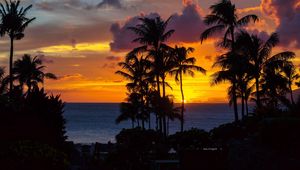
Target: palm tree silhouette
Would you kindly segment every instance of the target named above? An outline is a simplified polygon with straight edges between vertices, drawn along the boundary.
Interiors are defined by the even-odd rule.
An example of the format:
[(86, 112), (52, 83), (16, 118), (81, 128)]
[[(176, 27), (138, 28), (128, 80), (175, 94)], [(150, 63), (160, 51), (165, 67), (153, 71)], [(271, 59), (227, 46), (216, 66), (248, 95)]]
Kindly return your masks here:
[(256, 101), (257, 107), (261, 107), (260, 90), (260, 80), (263, 73), (263, 71), (266, 67), (268, 63), (271, 64), (276, 65), (276, 67), (282, 66), (286, 64), (287, 60), (294, 57), (295, 55), (293, 52), (287, 51), (278, 54), (273, 56), (271, 56), (272, 50), (279, 42), (279, 38), (277, 33), (272, 33), (269, 38), (265, 41), (261, 39), (256, 35), (251, 35), (247, 32), (246, 31), (242, 31), (237, 34), (236, 42), (237, 46), (236, 49), (245, 57), (249, 59), (249, 63), (252, 64), (253, 74), (255, 80), (256, 96)]
[(120, 108), (121, 114), (117, 117), (116, 122), (118, 124), (123, 121), (130, 119), (131, 120), (132, 128), (136, 127), (135, 126), (134, 122), (135, 123), (138, 113), (138, 107), (137, 107), (139, 103), (138, 98), (139, 98), (137, 93), (131, 93), (128, 98), (127, 101), (129, 102), (125, 102), (121, 103)]
[[(225, 31), (224, 36), (221, 43), (220, 44), (221, 46), (231, 48), (231, 52), (235, 50), (235, 29), (246, 25), (252, 20), (255, 22), (259, 19), (256, 15), (247, 15), (241, 18), (238, 18), (236, 8), (234, 4), (232, 4), (230, 0), (221, 0), (219, 3), (215, 4), (210, 7), (212, 13), (206, 16), (204, 21), (206, 25), (212, 26), (203, 32), (200, 37), (201, 41), (201, 43), (216, 33)], [(237, 105), (236, 89), (236, 85), (237, 81), (235, 76), (231, 76), (231, 80), (233, 93), (232, 95), (233, 99), (235, 118), (239, 117), (238, 116)], [(228, 46), (228, 42), (230, 42), (231, 46)]]
[(287, 51), (286, 52), (282, 52), (275, 55), (269, 58), (268, 59), (265, 63), (263, 67), (263, 72), (262, 77), (260, 81), (262, 88), (262, 93), (265, 97), (266, 104), (268, 104), (272, 107), (274, 108), (278, 108), (278, 102), (282, 100), (284, 104), (286, 99), (285, 94), (290, 91), (289, 86), (288, 88), (289, 82), (288, 78), (284, 76), (284, 68), (287, 67), (291, 67), (292, 63), (290, 60), (295, 57), (295, 53)]
[(195, 66), (196, 60), (194, 57), (188, 57), (188, 54), (193, 52), (194, 50), (193, 48), (189, 48), (181, 47), (176, 46), (174, 50), (174, 56), (175, 56), (173, 60), (174, 64), (174, 67), (170, 72), (171, 75), (175, 75), (175, 81), (180, 84), (181, 98), (181, 130), (183, 133), (184, 119), (184, 111), (185, 109), (184, 104), (185, 98), (184, 100), (183, 83), (183, 74), (187, 74), (193, 77), (194, 75), (194, 70), (200, 72), (204, 74), (206, 74), (206, 70), (199, 66)]
[(143, 130), (145, 126), (144, 121), (150, 117), (148, 114), (147, 109), (147, 105), (146, 96), (149, 90), (148, 88), (150, 79), (149, 76), (150, 66), (150, 61), (149, 61), (142, 56), (139, 58), (134, 52), (130, 52), (126, 57), (125, 62), (120, 62), (119, 64), (122, 68), (126, 70), (127, 71), (122, 71), (120, 70), (115, 73), (118, 74), (131, 81), (126, 85), (131, 94), (136, 94), (140, 97), (138, 106), (140, 111), (138, 111), (138, 118), (142, 120), (142, 124)]
[(7, 92), (7, 84), (8, 84), (7, 80), (8, 80), (6, 76), (5, 77), (5, 72), (3, 67), (0, 67), (0, 95), (1, 95)]
[(57, 77), (52, 73), (44, 73), (43, 70), (45, 67), (42, 62), (42, 60), (37, 57), (38, 56), (32, 58), (29, 54), (25, 54), (22, 58), (15, 61), (13, 71), (14, 79), (18, 80), (19, 83), (22, 89), (26, 84), (27, 88), (27, 93), (30, 93), (32, 90), (40, 88), (38, 86), (39, 83), (44, 83), (44, 79), (46, 78), (51, 79), (57, 79)]
[[(165, 22), (161, 17), (151, 18), (144, 17), (139, 19), (141, 23), (133, 27), (128, 27), (128, 29), (134, 32), (138, 37), (132, 41), (135, 42), (139, 42), (142, 46), (134, 49), (133, 51), (148, 51), (151, 55), (153, 59), (153, 73), (156, 79), (156, 87), (159, 94), (161, 93), (160, 86), (161, 82), (160, 81), (160, 77), (164, 78), (166, 72), (163, 66), (165, 60), (164, 58), (165, 52), (163, 49), (168, 46), (164, 44), (167, 40), (174, 32), (174, 30), (167, 30), (167, 26), (171, 18), (170, 16)], [(159, 129), (166, 134), (166, 117), (160, 113), (159, 124)], [(165, 95), (165, 86), (164, 79), (162, 79), (163, 91), (163, 98)]]
[(12, 90), (13, 86), (13, 79), (12, 75), (13, 69), (13, 65), (14, 45), (14, 40), (19, 40), (23, 38), (24, 36), (24, 31), (26, 28), (35, 18), (27, 18), (26, 15), (28, 11), (28, 10), (32, 8), (32, 5), (27, 6), (26, 8), (22, 7), (20, 7), (20, 0), (13, 1), (9, 1), (5, 0), (5, 4), (1, 3), (0, 4), (0, 11), (2, 20), (1, 23), (0, 35), (3, 36), (6, 34), (9, 36), (10, 40), (10, 52), (9, 65), (9, 69), (10, 91)]
[(294, 105), (295, 103), (293, 95), (292, 85), (293, 85), (295, 81), (297, 81), (300, 77), (299, 73), (298, 75), (295, 67), (292, 63), (291, 65), (288, 65), (283, 68), (283, 70), (284, 74), (288, 81), (288, 86), (290, 93), (290, 99), (292, 104)]
[[(231, 83), (231, 85), (228, 89), (228, 93), (229, 99), (230, 99), (229, 104), (233, 103), (235, 108), (237, 105), (237, 83), (238, 83), (237, 79), (237, 75), (241, 72), (240, 68), (241, 64), (240, 60), (241, 58), (242, 57), (237, 54), (232, 52), (228, 52), (219, 56), (218, 56), (216, 61), (213, 65), (213, 67), (221, 67), (221, 70), (211, 75), (212, 79), (212, 85), (216, 85), (223, 82), (227, 82), (226, 81)], [(235, 121), (239, 120), (238, 112), (236, 107), (235, 109), (234, 115)]]

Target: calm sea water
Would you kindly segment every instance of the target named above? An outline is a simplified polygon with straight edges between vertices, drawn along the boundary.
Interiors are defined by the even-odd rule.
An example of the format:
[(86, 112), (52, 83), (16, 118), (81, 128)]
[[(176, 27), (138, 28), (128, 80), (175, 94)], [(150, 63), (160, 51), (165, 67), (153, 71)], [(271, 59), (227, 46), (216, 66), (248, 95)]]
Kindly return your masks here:
[[(80, 103), (67, 103), (65, 109), (65, 113), (64, 115), (67, 122), (66, 126), (68, 139), (77, 143), (91, 143), (98, 142), (105, 143), (109, 141), (114, 142), (115, 140), (115, 136), (124, 128), (130, 128), (132, 124), (128, 121), (116, 125), (115, 120), (120, 113), (119, 108), (119, 104), (93, 103), (94, 104)], [(229, 108), (228, 104), (186, 104), (185, 121), (185, 129), (189, 129), (194, 127), (206, 130), (210, 130), (224, 123), (228, 123), (233, 121), (233, 111)], [(170, 124), (170, 133), (174, 133), (180, 130), (180, 121), (175, 121)], [(152, 127), (156, 126), (153, 123)]]

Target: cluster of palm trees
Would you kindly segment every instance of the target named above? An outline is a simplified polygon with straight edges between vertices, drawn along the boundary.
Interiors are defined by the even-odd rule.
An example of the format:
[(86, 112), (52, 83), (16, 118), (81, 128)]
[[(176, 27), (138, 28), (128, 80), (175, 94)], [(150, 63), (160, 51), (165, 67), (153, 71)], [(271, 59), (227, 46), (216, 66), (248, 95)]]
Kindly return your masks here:
[[(117, 118), (117, 122), (129, 119), (132, 121), (132, 125), (134, 128), (136, 122), (137, 126), (141, 126), (145, 129), (145, 122), (149, 122), (149, 128), (151, 128), (151, 114), (153, 113), (156, 118), (156, 129), (167, 135), (169, 122), (171, 120), (177, 119), (181, 120), (181, 130), (183, 130), (184, 112), (183, 74), (194, 76), (194, 70), (204, 73), (207, 71), (199, 66), (195, 66), (196, 60), (194, 57), (188, 57), (188, 54), (194, 51), (194, 48), (177, 47), (173, 48), (166, 44), (167, 39), (171, 37), (175, 30), (167, 30), (167, 26), (170, 18), (165, 21), (158, 17), (154, 18), (140, 18), (140, 23), (134, 27), (129, 27), (128, 29), (134, 32), (138, 37), (132, 41), (134, 42), (138, 42), (141, 46), (134, 49), (125, 56), (125, 61), (118, 64), (124, 69), (116, 72), (130, 81), (127, 86), (129, 92), (127, 102), (121, 104), (121, 110), (122, 114)], [(178, 82), (180, 86), (182, 97), (182, 104), (181, 109), (174, 107), (172, 96), (166, 94), (166, 88), (171, 86), (166, 81), (166, 77), (169, 75), (174, 75), (176, 82)]]
[(275, 55), (272, 55), (272, 50), (279, 42), (279, 37), (277, 33), (272, 33), (267, 40), (263, 40), (257, 35), (252, 34), (242, 28), (252, 21), (254, 22), (258, 21), (258, 17), (255, 15), (248, 15), (241, 18), (238, 18), (235, 5), (229, 0), (222, 0), (222, 1), (210, 7), (211, 11), (211, 14), (207, 15), (204, 22), (211, 27), (202, 33), (201, 38), (201, 42), (205, 40), (217, 32), (225, 34), (218, 45), (228, 50), (227, 52), (219, 56), (213, 66), (217, 66), (222, 69), (214, 74), (212, 84), (217, 84), (226, 81), (230, 83), (231, 85), (228, 90), (228, 94), (230, 101), (234, 105), (235, 121), (239, 120), (238, 108), (237, 107), (238, 99), (241, 99), (241, 114), (243, 118), (245, 115), (245, 108), (248, 115), (248, 100), (251, 99), (256, 102), (256, 107), (259, 111), (261, 107), (265, 106), (273, 108), (278, 108), (279, 102), (286, 103), (285, 93), (291, 93), (291, 104), (294, 104), (292, 85), (299, 77), (296, 72), (291, 59), (295, 57), (295, 53), (288, 51), (281, 52)]
[[(235, 5), (229, 0), (222, 0), (218, 3), (210, 7), (211, 13), (205, 17), (204, 22), (210, 27), (201, 34), (200, 39), (201, 43), (216, 34), (219, 35), (223, 34), (222, 38), (218, 45), (226, 50), (226, 53), (218, 56), (213, 66), (221, 69), (212, 75), (212, 86), (224, 82), (229, 82), (230, 86), (228, 89), (229, 103), (233, 105), (235, 122), (240, 119), (238, 108), (238, 104), (241, 103), (241, 117), (243, 118), (249, 114), (248, 101), (255, 101), (257, 110), (263, 107), (279, 108), (279, 103), (289, 103), (291, 106), (294, 102), (292, 86), (299, 77), (291, 59), (295, 57), (295, 53), (287, 51), (272, 55), (272, 50), (279, 42), (279, 37), (277, 33), (272, 33), (267, 40), (262, 39), (257, 35), (247, 32), (245, 27), (251, 22), (256, 22), (260, 19), (255, 15), (249, 15), (239, 18)], [(145, 122), (148, 122), (150, 128), (151, 112), (156, 116), (156, 128), (166, 135), (168, 132), (168, 121), (177, 118), (181, 120), (181, 130), (183, 130), (184, 112), (183, 74), (195, 75), (193, 71), (206, 72), (203, 68), (195, 65), (196, 58), (188, 57), (189, 53), (193, 52), (193, 48), (178, 47), (172, 48), (166, 44), (167, 39), (171, 37), (175, 30), (167, 30), (167, 26), (171, 17), (165, 21), (159, 17), (153, 18), (140, 18), (140, 24), (127, 28), (135, 33), (138, 37), (132, 41), (137, 42), (142, 45), (134, 49), (126, 55), (125, 61), (120, 63), (120, 65), (124, 71), (117, 71), (116, 73), (122, 75), (130, 81), (127, 85), (128, 91), (128, 97), (127, 102), (121, 104), (121, 110), (122, 114), (118, 117), (117, 122), (130, 119), (134, 128), (135, 125), (145, 127)], [(170, 95), (166, 95), (166, 87), (171, 87), (166, 81), (167, 74), (175, 75), (175, 80), (179, 83), (182, 96), (182, 103), (180, 111), (174, 107)], [(285, 97), (287, 93), (291, 94), (290, 101)]]
[(24, 33), (25, 30), (30, 23), (36, 19), (34, 18), (29, 18), (26, 16), (28, 11), (32, 8), (32, 5), (25, 7), (20, 6), (20, 0), (11, 0), (9, 1), (5, 0), (5, 2), (0, 4), (0, 15), (1, 19), (0, 28), (0, 36), (8, 35), (10, 42), (9, 72), (9, 76), (5, 76), (4, 72), (4, 68), (0, 68), (0, 83), (1, 81), (0, 90), (0, 94), (9, 94), (9, 97), (12, 98), (13, 90), (18, 89), (23, 92), (25, 85), (28, 91), (24, 93), (28, 93), (37, 88), (39, 84), (44, 82), (44, 78), (49, 78), (54, 79), (58, 78), (54, 74), (50, 73), (44, 73), (43, 70), (42, 60), (37, 57), (33, 57), (33, 58), (29, 55), (25, 55), (20, 59), (14, 62), (13, 60), (14, 56), (14, 41), (22, 39), (25, 36)]

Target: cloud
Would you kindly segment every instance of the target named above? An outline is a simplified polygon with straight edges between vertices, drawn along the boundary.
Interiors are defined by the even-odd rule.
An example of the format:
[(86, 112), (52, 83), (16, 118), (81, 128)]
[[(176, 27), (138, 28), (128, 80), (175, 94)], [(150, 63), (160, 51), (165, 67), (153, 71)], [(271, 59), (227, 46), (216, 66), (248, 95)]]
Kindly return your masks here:
[[(170, 42), (198, 42), (200, 35), (204, 30), (206, 28), (203, 22), (203, 19), (200, 13), (200, 7), (197, 5), (186, 0), (182, 13), (177, 13), (173, 14), (167, 29), (173, 29), (176, 31), (170, 39)], [(132, 43), (132, 40), (136, 38), (136, 35), (131, 31), (127, 29), (128, 27), (135, 26), (141, 22), (137, 18), (144, 17), (154, 18), (160, 15), (156, 13), (151, 13), (147, 15), (143, 14), (132, 17), (126, 20), (124, 24), (116, 23), (112, 24), (110, 30), (113, 36), (113, 40), (110, 45), (112, 51), (125, 51), (133, 48), (139, 45), (136, 43)]]
[(54, 63), (54, 60), (50, 59), (47, 57), (42, 53), (38, 53), (39, 58), (41, 59), (43, 63), (50, 64)]
[(119, 23), (113, 23), (111, 26), (110, 30), (113, 35), (113, 40), (110, 44), (111, 50), (114, 51), (126, 51), (133, 48), (137, 47), (139, 45), (136, 43), (131, 42), (136, 38), (136, 36), (132, 31), (128, 30), (128, 27), (132, 27), (135, 26), (140, 23), (139, 18), (142, 17), (148, 17), (153, 18), (159, 16), (157, 13), (149, 13), (151, 14), (147, 15), (142, 14), (139, 16), (132, 17), (126, 20), (124, 25), (122, 25)]
[(58, 9), (83, 9), (87, 10), (96, 9), (97, 7), (97, 5), (89, 4), (85, 2), (78, 0), (53, 0), (51, 1), (42, 1), (35, 3), (35, 7), (40, 10), (48, 11), (48, 12), (57, 10)]
[(118, 9), (122, 8), (122, 4), (121, 4), (120, 0), (104, 0), (98, 4), (97, 7), (100, 8), (107, 7), (111, 7), (120, 8)]
[(57, 79), (62, 80), (80, 80), (84, 79), (84, 76), (82, 74), (76, 73), (74, 74), (70, 74), (62, 76), (61, 76)]
[(299, 30), (300, 26), (300, 11), (299, 0), (263, 0), (261, 3), (262, 11), (267, 15), (274, 19), (275, 22), (277, 26), (276, 32), (278, 32), (280, 36), (281, 44), (282, 46), (287, 47), (293, 47), (300, 48), (300, 34)]
[(203, 18), (200, 13), (200, 7), (197, 5), (188, 1), (187, 1), (185, 6), (181, 14), (176, 13), (172, 15), (172, 20), (170, 21), (169, 28), (174, 29), (175, 31), (174, 35), (169, 39), (173, 42), (198, 42), (201, 34), (206, 28), (206, 27), (203, 21)]
[(114, 62), (112, 63), (106, 63), (102, 65), (102, 68), (105, 69), (115, 69), (117, 65), (118, 64)]
[[(111, 23), (104, 21), (100, 22), (96, 21), (96, 22), (88, 24), (77, 25), (73, 25), (52, 23), (48, 23), (41, 25), (29, 26), (25, 32), (25, 37), (21, 40), (15, 41), (16, 45), (15, 49), (20, 51), (27, 50), (31, 50), (45, 47), (61, 45), (69, 45), (75, 48), (77, 44), (84, 43), (94, 43), (105, 42), (110, 40), (110, 34), (100, 30), (108, 30)], [(5, 42), (1, 42), (0, 51), (6, 51), (9, 45), (9, 41), (6, 40)]]
[(105, 58), (106, 60), (113, 61), (120, 61), (121, 59), (121, 57), (113, 56), (109, 56)]

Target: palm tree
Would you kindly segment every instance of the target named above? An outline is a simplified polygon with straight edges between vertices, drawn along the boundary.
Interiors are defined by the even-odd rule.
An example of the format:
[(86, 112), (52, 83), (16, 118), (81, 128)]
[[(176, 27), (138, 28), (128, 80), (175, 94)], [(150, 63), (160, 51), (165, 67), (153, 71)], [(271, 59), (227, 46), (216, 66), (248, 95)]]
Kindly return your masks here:
[(136, 120), (138, 113), (138, 105), (136, 105), (140, 102), (138, 102), (138, 98), (139, 98), (137, 93), (131, 93), (128, 98), (127, 101), (129, 102), (125, 102), (121, 103), (120, 108), (121, 113), (116, 120), (117, 125), (118, 124), (123, 121), (130, 119), (131, 121), (132, 127), (133, 129), (135, 125), (134, 124)]
[(194, 75), (194, 70), (200, 72), (204, 74), (206, 74), (206, 70), (199, 66), (195, 66), (196, 60), (194, 57), (188, 57), (188, 54), (193, 52), (195, 50), (192, 48), (178, 47), (176, 46), (174, 50), (174, 56), (175, 56), (173, 60), (174, 64), (174, 67), (170, 72), (171, 75), (175, 75), (175, 81), (180, 84), (181, 96), (181, 130), (183, 133), (184, 117), (184, 113), (185, 107), (184, 109), (184, 104), (185, 98), (184, 100), (183, 83), (183, 74), (187, 74), (193, 77)]
[(3, 67), (0, 67), (0, 95), (4, 94), (7, 90), (7, 78), (5, 76), (5, 72)]
[[(167, 40), (174, 32), (174, 30), (167, 30), (167, 26), (171, 18), (172, 17), (169, 18), (165, 21), (160, 18), (162, 17), (150, 18), (145, 17), (143, 18), (139, 18), (139, 19), (141, 23), (133, 27), (129, 27), (128, 29), (132, 31), (138, 36), (137, 38), (132, 41), (135, 42), (139, 42), (142, 46), (135, 49), (133, 50), (136, 51), (150, 51), (151, 55), (153, 58), (153, 74), (155, 74), (156, 80), (156, 87), (159, 94), (160, 94), (160, 76), (164, 74), (165, 74), (162, 66), (163, 61), (164, 61), (161, 48), (166, 45), (164, 44)], [(161, 116), (163, 117), (160, 117), (160, 125), (159, 129), (164, 131), (164, 134), (166, 134), (166, 121), (165, 116)], [(163, 86), (165, 85), (164, 81), (163, 83), (162, 82)], [(164, 93), (163, 96), (165, 95)]]
[(46, 78), (51, 79), (57, 79), (57, 77), (52, 73), (44, 73), (43, 70), (45, 67), (42, 62), (42, 60), (37, 57), (37, 56), (33, 58), (29, 55), (25, 54), (22, 58), (15, 61), (14, 63), (14, 67), (13, 71), (14, 79), (18, 80), (19, 83), (22, 89), (25, 84), (27, 87), (27, 93), (29, 93), (34, 89), (38, 89), (38, 84), (40, 83), (44, 83), (44, 79)]
[(287, 92), (290, 92), (290, 88), (288, 87), (289, 83), (289, 79), (285, 76), (284, 75), (284, 68), (287, 67), (292, 67), (293, 63), (292, 63), (291, 59), (295, 57), (295, 53), (287, 51), (285, 51), (268, 58), (265, 62), (263, 66), (263, 72), (261, 80), (262, 92), (266, 100), (266, 104), (270, 104), (269, 105), (274, 108), (277, 108), (278, 104), (278, 100), (279, 100), (284, 104), (288, 102), (285, 96)]
[(10, 1), (5, 0), (5, 4), (1, 3), (0, 4), (0, 11), (2, 20), (1, 21), (0, 35), (3, 36), (6, 34), (9, 36), (10, 40), (10, 50), (9, 69), (10, 91), (12, 90), (13, 86), (13, 76), (12, 78), (13, 66), (14, 40), (19, 40), (23, 38), (24, 36), (24, 31), (26, 28), (35, 18), (27, 18), (26, 15), (28, 11), (28, 10), (32, 8), (32, 5), (27, 6), (26, 8), (22, 7), (20, 7), (20, 0)]
[(229, 99), (231, 99), (233, 104), (234, 104), (234, 111), (235, 109), (234, 115), (235, 121), (239, 120), (237, 109), (237, 98), (237, 92), (238, 86), (237, 86), (239, 74), (244, 71), (244, 67), (240, 67), (244, 65), (242, 58), (243, 57), (238, 54), (233, 52), (228, 52), (226, 53), (221, 55), (217, 57), (217, 59), (213, 66), (214, 67), (221, 67), (221, 71), (215, 72), (212, 76), (212, 85), (216, 85), (222, 82), (226, 82), (226, 81), (231, 83), (231, 87), (228, 90)]
[[(225, 31), (224, 36), (221, 43), (220, 44), (221, 46), (230, 48), (233, 53), (235, 49), (235, 29), (246, 25), (252, 20), (255, 22), (259, 19), (256, 15), (248, 15), (241, 18), (238, 18), (236, 8), (234, 4), (232, 4), (230, 0), (221, 0), (219, 3), (215, 4), (210, 7), (212, 13), (206, 16), (204, 22), (209, 26), (213, 25), (202, 33), (200, 39), (201, 39), (201, 43), (216, 33)], [(237, 81), (234, 75), (233, 77), (232, 75), (231, 79), (233, 94), (232, 93), (234, 108), (235, 117), (236, 119), (238, 114), (237, 107), (237, 98), (235, 93), (237, 87), (236, 86)], [(230, 46), (228, 46), (228, 42), (232, 42)]]
[(138, 118), (142, 120), (142, 126), (144, 129), (144, 121), (151, 117), (148, 115), (147, 108), (148, 110), (147, 105), (146, 96), (149, 90), (149, 83), (150, 79), (148, 75), (149, 75), (150, 67), (150, 62), (142, 56), (139, 58), (136, 53), (130, 52), (126, 57), (125, 62), (120, 62), (119, 65), (127, 71), (124, 71), (120, 70), (115, 73), (118, 74), (124, 77), (129, 80), (131, 81), (126, 85), (131, 94), (139, 94), (140, 99), (138, 104), (140, 112), (139, 111)]
[(283, 70), (284, 74), (288, 81), (288, 87), (290, 92), (290, 96), (291, 102), (293, 105), (295, 104), (293, 96), (293, 93), (292, 86), (296, 80), (297, 81), (300, 77), (299, 73), (298, 75), (295, 67), (292, 63), (291, 65), (288, 65), (283, 68)]
[(241, 31), (241, 32), (237, 34), (237, 38), (236, 42), (237, 46), (236, 49), (245, 57), (249, 59), (250, 64), (252, 64), (253, 71), (253, 75), (255, 80), (256, 96), (256, 101), (257, 107), (261, 107), (260, 91), (260, 87), (259, 83), (261, 78), (261, 76), (263, 73), (263, 69), (266, 68), (267, 63), (279, 64), (277, 66), (283, 65), (285, 63), (291, 58), (292, 58), (296, 55), (292, 52), (288, 51), (282, 52), (276, 55), (272, 56), (271, 57), (272, 50), (279, 42), (279, 38), (277, 33), (272, 33), (268, 39), (265, 42), (262, 40), (256, 35), (251, 35), (247, 32), (245, 31)]

